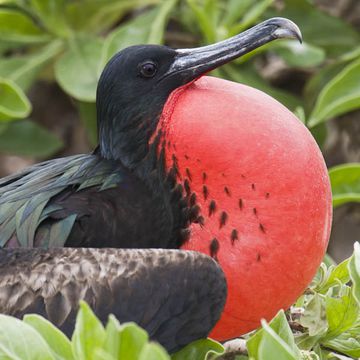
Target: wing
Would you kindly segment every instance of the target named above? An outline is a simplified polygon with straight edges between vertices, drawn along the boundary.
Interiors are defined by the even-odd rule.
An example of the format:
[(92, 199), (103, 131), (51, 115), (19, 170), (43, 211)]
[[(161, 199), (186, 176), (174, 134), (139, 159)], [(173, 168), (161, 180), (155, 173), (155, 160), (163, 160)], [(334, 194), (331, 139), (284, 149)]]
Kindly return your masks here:
[[(0, 182), (0, 247), (33, 247), (36, 233), (40, 225), (44, 223), (55, 212), (61, 210), (58, 205), (50, 201), (64, 191), (77, 192), (93, 186), (100, 186), (100, 190), (106, 190), (118, 184), (121, 180), (117, 171), (118, 164), (103, 159), (94, 154), (87, 154), (57, 159), (41, 163), (29, 168), (18, 174), (4, 178)], [(39, 234), (48, 240), (39, 244), (45, 246), (63, 246), (70, 232), (77, 217), (77, 213), (70, 213), (62, 218), (54, 220), (41, 230), (46, 231), (46, 235)]]
[(191, 251), (152, 249), (139, 250), (117, 249), (81, 249), (64, 248), (60, 249), (0, 249), (0, 312), (21, 318), (26, 313), (37, 313), (43, 315), (70, 336), (73, 330), (78, 303), (82, 299), (88, 303), (102, 322), (106, 322), (109, 314), (114, 314), (121, 322), (134, 321), (147, 330), (151, 338), (159, 342), (172, 352), (197, 339), (206, 337), (218, 320), (223, 309), (226, 297), (226, 284), (223, 272), (215, 261), (206, 255)]

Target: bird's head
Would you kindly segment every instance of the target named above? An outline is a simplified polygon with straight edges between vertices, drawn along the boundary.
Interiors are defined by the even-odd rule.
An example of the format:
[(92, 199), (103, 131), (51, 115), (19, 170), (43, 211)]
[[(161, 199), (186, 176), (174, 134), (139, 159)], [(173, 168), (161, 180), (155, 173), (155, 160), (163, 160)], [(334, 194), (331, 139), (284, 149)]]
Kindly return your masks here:
[(164, 106), (171, 93), (216, 68), (257, 48), (273, 40), (280, 38), (296, 38), (301, 40), (301, 34), (297, 26), (289, 20), (282, 18), (274, 18), (261, 23), (242, 33), (226, 40), (207, 46), (190, 49), (179, 49), (175, 50), (165, 46), (153, 45), (132, 46), (121, 51), (114, 56), (105, 67), (100, 79), (97, 92), (97, 104), (100, 150), (104, 157), (122, 160), (126, 166), (133, 167), (146, 156), (149, 146), (149, 142), (154, 135)]

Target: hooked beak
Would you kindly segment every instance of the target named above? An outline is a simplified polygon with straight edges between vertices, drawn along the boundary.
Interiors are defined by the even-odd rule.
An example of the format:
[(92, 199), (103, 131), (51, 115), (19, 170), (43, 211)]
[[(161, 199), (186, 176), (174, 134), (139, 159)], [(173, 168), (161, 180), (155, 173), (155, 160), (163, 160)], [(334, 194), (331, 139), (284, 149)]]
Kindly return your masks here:
[(210, 45), (202, 47), (190, 49), (180, 49), (176, 50), (177, 54), (173, 63), (168, 70), (163, 76), (162, 79), (175, 75), (180, 76), (184, 84), (193, 80), (218, 67), (244, 55), (257, 48), (276, 39), (287, 38), (292, 38), (297, 39), (302, 43), (302, 35), (297, 25), (293, 22), (285, 18), (276, 17), (265, 21), (255, 26), (240, 34), (220, 42)]

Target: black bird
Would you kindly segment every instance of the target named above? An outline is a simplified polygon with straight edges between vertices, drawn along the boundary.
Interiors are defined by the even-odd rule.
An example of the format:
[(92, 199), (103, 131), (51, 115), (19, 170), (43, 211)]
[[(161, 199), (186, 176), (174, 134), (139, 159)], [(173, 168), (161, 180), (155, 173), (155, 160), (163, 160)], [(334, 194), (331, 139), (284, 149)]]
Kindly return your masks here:
[[(226, 283), (222, 272), (214, 260), (201, 254), (176, 250), (134, 250), (144, 248), (178, 249), (188, 239), (190, 223), (202, 220), (194, 202), (177, 182), (176, 164), (167, 172), (165, 165), (165, 143), (161, 137), (162, 129), (158, 127), (164, 105), (173, 91), (192, 82), (204, 74), (274, 39), (301, 36), (295, 24), (286, 19), (275, 18), (264, 22), (241, 34), (219, 43), (194, 49), (175, 50), (165, 46), (147, 45), (129, 47), (116, 54), (106, 66), (99, 81), (96, 100), (98, 121), (99, 145), (92, 154), (78, 155), (44, 162), (29, 168), (20, 173), (0, 180), (0, 246), (4, 248), (0, 253), (0, 311), (20, 317), (27, 312), (39, 312), (70, 334), (79, 299), (86, 299), (104, 322), (108, 313), (113, 313), (122, 321), (134, 320), (146, 329), (152, 338), (163, 344), (169, 351), (173, 351), (191, 341), (207, 335), (220, 316), (226, 297)], [(119, 250), (114, 248), (133, 248), (133, 250)], [(109, 249), (87, 249), (83, 248), (113, 248)]]

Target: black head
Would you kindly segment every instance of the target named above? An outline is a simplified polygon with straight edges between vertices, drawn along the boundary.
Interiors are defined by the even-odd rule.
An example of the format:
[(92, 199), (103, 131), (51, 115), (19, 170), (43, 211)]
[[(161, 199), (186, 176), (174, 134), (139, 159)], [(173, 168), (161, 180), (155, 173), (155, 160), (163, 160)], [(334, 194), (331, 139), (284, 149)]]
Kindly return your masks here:
[(103, 157), (120, 160), (129, 168), (133, 168), (148, 154), (149, 141), (155, 130), (164, 105), (169, 96), (173, 91), (221, 65), (226, 63), (266, 43), (278, 38), (301, 38), (300, 32), (296, 25), (287, 19), (275, 18), (266, 21), (234, 37), (212, 45), (191, 49), (175, 50), (165, 46), (151, 45), (132, 46), (123, 50), (115, 55), (106, 66), (101, 76), (97, 91), (97, 107), (100, 150)]
[[(97, 108), (100, 146), (103, 154), (107, 157), (114, 157), (114, 148), (128, 166), (139, 161), (146, 155), (149, 139), (156, 127), (158, 117), (169, 94), (180, 85), (174, 77), (164, 82), (164, 77), (175, 60), (177, 52), (169, 47), (154, 45), (141, 45), (127, 48), (118, 53), (110, 60), (101, 76), (97, 91)], [(126, 156), (129, 152), (132, 156), (127, 161)], [(115, 131), (117, 136), (108, 136)], [(132, 141), (127, 141), (130, 137)]]

